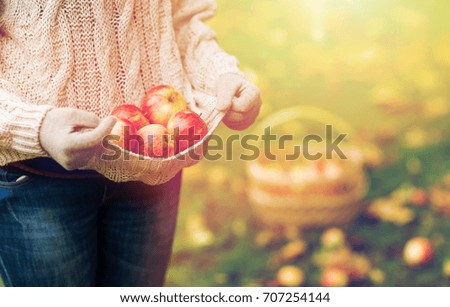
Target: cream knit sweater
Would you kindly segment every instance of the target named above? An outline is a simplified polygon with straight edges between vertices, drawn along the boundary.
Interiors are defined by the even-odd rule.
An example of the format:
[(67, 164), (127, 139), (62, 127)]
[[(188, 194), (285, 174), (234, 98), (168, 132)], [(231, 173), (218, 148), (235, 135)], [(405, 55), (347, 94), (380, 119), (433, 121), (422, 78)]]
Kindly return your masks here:
[(5, 5), (1, 20), (10, 37), (0, 39), (0, 165), (46, 155), (39, 142), (39, 129), (46, 112), (54, 107), (71, 107), (91, 111), (101, 117), (108, 115), (114, 107), (123, 104), (139, 104), (146, 91), (157, 84), (170, 84), (182, 90), (189, 101), (193, 100), (194, 90), (214, 95), (216, 79), (223, 73), (239, 73), (236, 59), (223, 52), (217, 44), (214, 32), (202, 22), (212, 16), (216, 8), (213, 0), (35, 0), (31, 1), (15, 0), (3, 0)]

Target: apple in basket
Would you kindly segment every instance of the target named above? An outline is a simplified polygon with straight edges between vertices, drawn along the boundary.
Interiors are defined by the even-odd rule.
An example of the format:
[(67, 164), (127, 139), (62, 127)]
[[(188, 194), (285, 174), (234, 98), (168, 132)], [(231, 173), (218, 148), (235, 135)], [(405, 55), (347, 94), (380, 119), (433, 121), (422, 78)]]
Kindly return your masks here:
[(143, 139), (143, 142), (139, 144), (139, 154), (146, 156), (159, 158), (168, 157), (174, 155), (174, 142), (170, 139), (168, 131), (165, 127), (159, 124), (150, 124), (138, 130), (137, 135)]
[(128, 121), (138, 130), (145, 126), (150, 124), (149, 121), (138, 107), (134, 105), (126, 104), (127, 105), (122, 105), (118, 107), (113, 110), (112, 115), (118, 118), (127, 120)]
[(172, 116), (168, 122), (167, 127), (169, 132), (175, 141), (175, 154), (183, 151), (202, 140), (206, 136), (208, 132), (208, 128), (206, 124), (199, 115), (192, 111), (188, 110), (179, 111)]
[(142, 101), (141, 108), (146, 118), (153, 124), (160, 124), (167, 127), (168, 122), (172, 115), (179, 111), (187, 109), (187, 103), (182, 93), (172, 86), (165, 85), (161, 85), (151, 88), (146, 94)]
[(128, 151), (136, 152), (138, 144), (136, 137), (137, 132), (135, 126), (131, 122), (125, 119), (118, 118), (116, 123), (112, 129), (110, 133), (114, 138), (109, 143), (120, 147)]

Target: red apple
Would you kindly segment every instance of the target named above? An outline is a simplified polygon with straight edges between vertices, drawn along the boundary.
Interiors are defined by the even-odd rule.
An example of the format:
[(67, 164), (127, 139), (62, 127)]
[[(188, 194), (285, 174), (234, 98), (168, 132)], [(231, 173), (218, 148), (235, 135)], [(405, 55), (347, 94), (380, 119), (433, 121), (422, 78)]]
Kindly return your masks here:
[(143, 143), (140, 144), (139, 153), (145, 156), (161, 158), (170, 156), (174, 154), (173, 142), (170, 142), (169, 137), (168, 130), (164, 126), (157, 124), (150, 124), (140, 129), (137, 133), (143, 140)]
[(126, 104), (127, 105), (122, 105), (118, 107), (113, 110), (112, 115), (118, 118), (127, 120), (132, 124), (135, 126), (136, 130), (138, 130), (145, 126), (150, 124), (148, 120), (137, 106)]
[(426, 205), (428, 200), (428, 196), (426, 192), (422, 189), (418, 188), (414, 190), (411, 196), (410, 202), (415, 205), (418, 206), (424, 206)]
[(142, 102), (141, 108), (142, 108), (144, 114), (147, 118), (152, 124), (160, 124), (167, 127), (167, 124), (172, 115), (179, 111), (187, 109), (187, 104), (185, 98), (181, 92), (171, 86), (165, 85), (161, 85), (153, 88), (147, 92)]
[(201, 140), (205, 137), (208, 132), (208, 128), (205, 122), (201, 118), (198, 114), (189, 110), (184, 110), (176, 113), (171, 117), (167, 125), (169, 132), (175, 139), (175, 149), (176, 153), (181, 152), (185, 150)]
[(137, 133), (136, 129), (133, 124), (129, 121), (124, 119), (118, 118), (116, 123), (111, 131), (110, 135), (115, 136), (120, 138), (117, 140), (111, 140), (110, 143), (118, 146), (124, 149), (129, 151), (136, 152), (137, 147), (138, 143), (136, 137), (136, 133)]
[(303, 271), (299, 268), (297, 266), (291, 265), (286, 265), (279, 269), (278, 273), (277, 271), (276, 279), (279, 285), (287, 287), (298, 287), (300, 286), (304, 283), (305, 279), (305, 275)]
[(323, 247), (332, 248), (345, 246), (346, 242), (346, 240), (345, 233), (340, 229), (336, 227), (328, 228), (328, 229), (322, 233), (320, 240)]
[(320, 285), (324, 287), (344, 287), (348, 285), (349, 281), (349, 277), (348, 273), (344, 270), (337, 268), (330, 267), (324, 269), (320, 277)]
[(434, 256), (434, 249), (432, 244), (429, 239), (422, 237), (416, 237), (411, 239), (405, 244), (403, 252), (403, 258), (405, 262), (408, 266), (414, 267), (426, 264), (430, 262)]

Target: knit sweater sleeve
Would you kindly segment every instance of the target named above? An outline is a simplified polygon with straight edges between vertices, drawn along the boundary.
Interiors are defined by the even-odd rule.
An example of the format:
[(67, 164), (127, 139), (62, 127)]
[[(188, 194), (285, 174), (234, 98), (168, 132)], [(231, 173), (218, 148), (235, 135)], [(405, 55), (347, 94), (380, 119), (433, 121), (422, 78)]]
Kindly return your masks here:
[(23, 102), (19, 97), (7, 91), (0, 88), (0, 166), (12, 162), (47, 155), (40, 144), (39, 137), (39, 132), (42, 121), (46, 114), (53, 106), (47, 105), (35, 105)]
[(209, 93), (214, 93), (217, 80), (220, 75), (227, 73), (240, 73), (238, 66), (238, 62), (236, 58), (224, 52), (219, 46), (216, 39), (216, 33), (209, 27), (204, 22), (213, 16), (216, 10), (216, 4), (214, 0), (172, 0), (173, 16), (174, 28), (182, 62), (185, 70), (194, 88)]

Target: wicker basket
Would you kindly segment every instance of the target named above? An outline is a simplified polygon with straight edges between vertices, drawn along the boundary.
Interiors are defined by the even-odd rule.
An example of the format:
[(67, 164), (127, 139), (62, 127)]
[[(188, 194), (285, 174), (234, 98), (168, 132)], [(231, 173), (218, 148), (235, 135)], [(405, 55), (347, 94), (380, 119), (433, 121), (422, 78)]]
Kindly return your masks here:
[[(367, 190), (367, 180), (359, 153), (358, 148), (348, 142), (343, 146), (347, 149), (344, 154), (352, 153), (352, 157), (346, 160), (333, 158), (325, 161), (309, 161), (305, 159), (294, 161), (279, 161), (282, 166), (277, 168), (277, 162), (268, 163), (262, 158), (248, 162), (246, 169), (249, 181), (248, 197), (256, 217), (265, 224), (269, 226), (295, 226), (301, 228), (319, 228), (335, 225), (344, 226), (350, 223), (361, 210), (361, 201)], [(312, 107), (299, 106), (282, 110), (266, 118), (256, 129), (259, 134), (266, 126), (275, 127), (296, 120), (307, 120), (317, 122), (321, 124), (331, 124), (339, 131), (351, 133), (351, 127), (341, 119), (320, 109)], [(323, 170), (319, 173), (314, 170), (317, 163), (322, 163)]]

